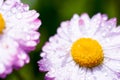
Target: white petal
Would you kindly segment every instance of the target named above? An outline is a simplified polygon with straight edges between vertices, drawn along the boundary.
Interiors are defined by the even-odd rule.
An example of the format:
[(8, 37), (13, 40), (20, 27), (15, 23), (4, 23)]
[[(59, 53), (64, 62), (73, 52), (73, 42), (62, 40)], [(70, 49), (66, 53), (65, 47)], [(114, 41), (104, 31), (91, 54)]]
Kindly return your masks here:
[(107, 21), (104, 21), (100, 24), (96, 34), (97, 36), (104, 37), (115, 27), (116, 27), (116, 18), (114, 18)]
[(0, 8), (2, 5), (4, 0), (0, 0)]
[(111, 69), (111, 70), (116, 72), (120, 72), (120, 61), (119, 60), (115, 60), (109, 59), (106, 58), (104, 61), (104, 65), (105, 65)]
[(96, 77), (93, 76), (93, 74), (92, 70), (87, 70), (85, 77), (85, 80), (96, 80)]
[[(93, 72), (94, 76), (94, 79), (97, 80), (112, 80), (114, 79), (110, 76), (106, 76), (106, 72), (102, 72), (99, 68), (97, 69), (95, 71), (95, 68)], [(108, 72), (107, 74), (109, 74)]]
[(103, 49), (104, 53), (104, 55), (105, 57), (117, 60), (120, 60), (120, 51), (118, 46), (117, 49), (115, 45), (115, 47), (110, 46), (112, 47), (107, 47), (107, 49)]
[(0, 64), (0, 74), (4, 73), (5, 70), (5, 66), (2, 64)]
[(90, 21), (90, 26), (89, 30), (88, 30), (90, 35), (94, 35), (96, 32), (98, 28), (99, 26), (100, 28), (100, 24), (102, 20), (102, 17), (100, 13), (98, 13), (98, 14), (92, 17)]

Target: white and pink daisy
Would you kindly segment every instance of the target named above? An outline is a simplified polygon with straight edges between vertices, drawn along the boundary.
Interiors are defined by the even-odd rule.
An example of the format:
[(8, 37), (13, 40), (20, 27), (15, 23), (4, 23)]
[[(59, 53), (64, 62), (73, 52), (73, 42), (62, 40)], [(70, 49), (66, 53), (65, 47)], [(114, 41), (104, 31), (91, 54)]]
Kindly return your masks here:
[(73, 17), (70, 21), (68, 21), (62, 22), (60, 26), (57, 31), (57, 34), (50, 38), (49, 40), (42, 49), (43, 51), (40, 56), (43, 58), (38, 62), (39, 66), (39, 70), (47, 72), (45, 76), (45, 80), (120, 80), (120, 28), (118, 25), (116, 28), (116, 18), (113, 18), (109, 20), (105, 14), (101, 15), (100, 13), (90, 18), (89, 18), (88, 14), (83, 14), (80, 16), (76, 14)]
[(25, 4), (21, 3), (21, 1), (19, 0), (0, 0), (0, 78), (2, 78), (6, 77), (6, 75), (11, 73), (13, 69), (17, 69), (23, 66), (27, 63), (29, 63), (29, 59), (28, 52), (29, 52), (35, 49), (35, 47), (39, 41), (39, 37), (40, 35), (38, 31), (37, 31), (40, 25), (41, 25), (41, 21), (38, 18), (39, 14), (34, 10), (29, 10), (29, 6)]

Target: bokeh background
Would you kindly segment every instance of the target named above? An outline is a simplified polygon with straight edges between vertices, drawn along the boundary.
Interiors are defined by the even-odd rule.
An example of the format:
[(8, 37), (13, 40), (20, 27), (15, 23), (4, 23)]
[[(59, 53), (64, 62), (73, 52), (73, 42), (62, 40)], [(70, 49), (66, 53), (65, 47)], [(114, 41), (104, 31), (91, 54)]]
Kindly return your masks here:
[(40, 38), (40, 42), (36, 48), (36, 50), (30, 53), (30, 59), (31, 59), (30, 63), (26, 65), (22, 68), (18, 70), (14, 70), (12, 74), (8, 75), (5, 79), (2, 80), (44, 80), (44, 74), (46, 73), (39, 72), (38, 67), (37, 61), (40, 59), (40, 55), (39, 57), (43, 45), (44, 45), (47, 40), (48, 42), (49, 37), (54, 35), (61, 22), (66, 20), (70, 20), (73, 15), (74, 14), (76, 13), (80, 15), (80, 14), (84, 13), (88, 13), (90, 16), (91, 18), (94, 14), (99, 13), (104, 13), (108, 15), (109, 17), (110, 18), (117, 17), (118, 23), (119, 25), (120, 23), (120, 7), (119, 9), (120, 4), (119, 0), (22, 0), (23, 3), (28, 4), (29, 4), (30, 8), (30, 9), (34, 9), (38, 12), (40, 13), (40, 17), (38, 17), (42, 20), (42, 24), (39, 30), (39, 31), (41, 34)]

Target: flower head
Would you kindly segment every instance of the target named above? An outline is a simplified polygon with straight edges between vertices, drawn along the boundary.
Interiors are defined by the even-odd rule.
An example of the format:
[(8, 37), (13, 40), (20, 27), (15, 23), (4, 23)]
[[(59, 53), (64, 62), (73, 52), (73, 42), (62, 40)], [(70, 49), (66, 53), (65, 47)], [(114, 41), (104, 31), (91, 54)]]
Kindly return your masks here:
[(35, 47), (39, 41), (39, 37), (40, 35), (37, 31), (40, 25), (41, 25), (41, 21), (38, 18), (39, 14), (34, 10), (29, 10), (29, 6), (25, 4), (21, 3), (21, 1), (19, 0), (0, 0), (0, 78), (4, 78), (6, 75), (11, 73), (13, 69), (17, 69), (21, 67), (25, 64), (29, 62), (29, 58), (28, 53), (29, 52), (35, 49)]
[(45, 74), (45, 79), (48, 80), (114, 80), (119, 80), (120, 72), (120, 26), (116, 27), (116, 18), (111, 18), (113, 19), (108, 20), (107, 15), (103, 14), (103, 15), (99, 13), (94, 16), (91, 18), (89, 18), (88, 14), (85, 13), (80, 16), (76, 14), (73, 17), (70, 21), (68, 21), (62, 22), (60, 26), (57, 31), (57, 34), (50, 38), (48, 43), (47, 41), (43, 48), (43, 52), (41, 54), (42, 59), (38, 62), (39, 66), (39, 70), (47, 72), (46, 76)]

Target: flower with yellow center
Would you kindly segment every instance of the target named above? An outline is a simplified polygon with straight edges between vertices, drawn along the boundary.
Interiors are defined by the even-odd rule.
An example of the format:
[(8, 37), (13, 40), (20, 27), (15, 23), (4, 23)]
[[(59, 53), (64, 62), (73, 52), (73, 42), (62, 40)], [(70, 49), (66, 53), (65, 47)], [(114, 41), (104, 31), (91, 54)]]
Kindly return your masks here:
[(46, 77), (45, 75), (45, 80), (120, 80), (120, 54), (120, 26), (116, 27), (116, 20), (115, 18), (108, 20), (106, 15), (104, 13), (103, 15), (99, 14), (98, 14), (94, 16), (90, 19), (88, 15), (87, 14), (83, 14), (80, 16), (79, 16), (75, 14), (71, 20), (70, 21), (62, 22), (61, 26), (58, 28), (57, 33), (57, 34), (49, 39), (49, 40), (42, 49), (43, 51), (41, 54), (42, 59), (38, 62), (39, 66), (39, 70), (47, 72)]
[(40, 25), (41, 25), (41, 21), (38, 18), (39, 14), (34, 10), (29, 10), (29, 6), (27, 4), (23, 4), (20, 0), (0, 0), (0, 78), (4, 78), (9, 74), (11, 73), (13, 69), (18, 69), (22, 67), (26, 64), (29, 63), (29, 58), (28, 53), (33, 50), (34, 50), (36, 45), (37, 45), (39, 41), (39, 37), (40, 35), (38, 31), (37, 31)]

